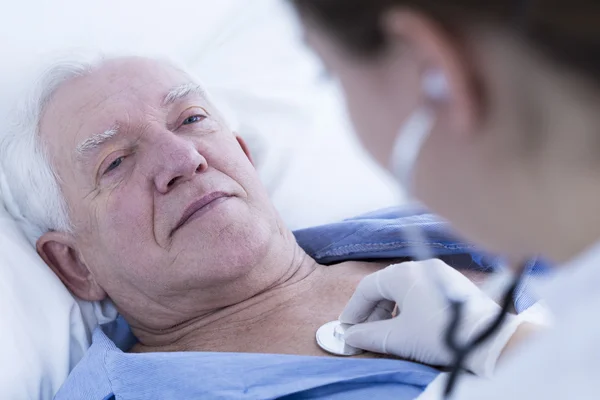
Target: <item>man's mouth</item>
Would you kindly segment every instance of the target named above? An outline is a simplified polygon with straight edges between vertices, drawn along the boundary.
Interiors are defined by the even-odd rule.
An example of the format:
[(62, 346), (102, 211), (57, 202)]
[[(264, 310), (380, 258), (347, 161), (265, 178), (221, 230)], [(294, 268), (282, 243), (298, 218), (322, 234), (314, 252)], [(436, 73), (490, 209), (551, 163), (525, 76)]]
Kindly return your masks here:
[(201, 217), (219, 203), (231, 197), (229, 194), (222, 192), (213, 192), (204, 196), (187, 207), (178, 223), (171, 233), (172, 235), (177, 230), (191, 221)]

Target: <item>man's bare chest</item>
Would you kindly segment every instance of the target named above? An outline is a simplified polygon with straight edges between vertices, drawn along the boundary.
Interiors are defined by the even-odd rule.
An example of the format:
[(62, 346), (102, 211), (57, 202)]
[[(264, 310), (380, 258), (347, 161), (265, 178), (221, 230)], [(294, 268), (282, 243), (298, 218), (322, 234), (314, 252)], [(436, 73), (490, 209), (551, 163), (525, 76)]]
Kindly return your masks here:
[(287, 304), (283, 304), (280, 310), (269, 315), (262, 321), (249, 328), (248, 335), (253, 338), (252, 342), (253, 352), (295, 354), (322, 356), (329, 354), (320, 349), (316, 343), (315, 334), (318, 328), (325, 323), (336, 320), (352, 295), (361, 279), (367, 275), (386, 266), (388, 264), (357, 262), (337, 265), (328, 267), (311, 288)]

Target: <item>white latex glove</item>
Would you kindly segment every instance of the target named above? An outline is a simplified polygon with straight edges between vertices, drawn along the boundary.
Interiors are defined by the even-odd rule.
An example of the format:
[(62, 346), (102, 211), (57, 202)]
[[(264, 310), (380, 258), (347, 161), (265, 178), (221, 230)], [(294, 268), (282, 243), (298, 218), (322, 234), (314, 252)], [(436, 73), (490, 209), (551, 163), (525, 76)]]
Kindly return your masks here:
[[(463, 315), (458, 332), (458, 339), (465, 343), (487, 327), (500, 311), (500, 307), (466, 277), (440, 260), (430, 260), (421, 262), (409, 262), (390, 266), (366, 277), (362, 280), (340, 317), (341, 323), (358, 324), (347, 329), (345, 335), (345, 341), (349, 345), (370, 351), (390, 354), (432, 365), (448, 366), (452, 361), (452, 354), (444, 342), (444, 336), (451, 316), (450, 307), (437, 285), (432, 279), (432, 275), (437, 275), (439, 280), (457, 296), (465, 301)], [(515, 315), (509, 315), (499, 331), (469, 356), (464, 364), (466, 368), (477, 375), (487, 377), (491, 376), (501, 352), (521, 322)], [(398, 307), (398, 315), (391, 319), (391, 313), (396, 303)], [(434, 271), (425, 271), (430, 267)]]

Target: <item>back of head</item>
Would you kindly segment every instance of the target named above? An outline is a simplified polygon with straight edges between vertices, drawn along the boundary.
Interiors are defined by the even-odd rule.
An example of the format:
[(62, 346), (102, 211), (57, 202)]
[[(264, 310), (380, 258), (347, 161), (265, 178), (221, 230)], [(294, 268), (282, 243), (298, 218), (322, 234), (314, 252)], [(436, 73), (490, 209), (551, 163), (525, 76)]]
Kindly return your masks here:
[(559, 0), (538, 1), (532, 0), (493, 0), (489, 1), (465, 0), (446, 1), (442, 0), (375, 0), (371, 1), (353, 0), (292, 0), (301, 14), (321, 26), (334, 36), (350, 53), (360, 56), (372, 56), (382, 52), (387, 44), (383, 26), (383, 19), (389, 10), (400, 7), (415, 10), (431, 16), (449, 31), (458, 35), (465, 33), (471, 27), (481, 27), (502, 30), (536, 47), (558, 62), (574, 67), (594, 78), (600, 67), (600, 3), (586, 0), (565, 1)]

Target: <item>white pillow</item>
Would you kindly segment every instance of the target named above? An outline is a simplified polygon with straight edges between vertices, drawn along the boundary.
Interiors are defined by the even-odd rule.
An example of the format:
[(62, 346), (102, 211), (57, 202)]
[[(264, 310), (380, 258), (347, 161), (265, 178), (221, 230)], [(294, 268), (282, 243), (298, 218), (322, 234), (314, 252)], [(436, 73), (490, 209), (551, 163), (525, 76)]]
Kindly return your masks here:
[(14, 222), (7, 213), (4, 205), (0, 201), (0, 355), (0, 390), (4, 399), (51, 398), (76, 362), (78, 361), (89, 344), (85, 326), (77, 303), (59, 280), (37, 255)]
[[(328, 222), (396, 203), (402, 197), (391, 185), (389, 178), (368, 159), (351, 136), (333, 86), (319, 81), (320, 66), (301, 44), (297, 27), (279, 0), (177, 0), (149, 3), (145, 0), (88, 2), (69, 0), (48, 3), (41, 0), (25, 0), (11, 4), (10, 9), (0, 14), (0, 39), (4, 54), (0, 71), (0, 93), (6, 93), (1, 86), (9, 87), (15, 74), (41, 52), (69, 46), (98, 45), (109, 49), (118, 41), (120, 48), (151, 48), (155, 52), (170, 53), (185, 62), (202, 78), (216, 98), (234, 110), (238, 128), (254, 150), (259, 172), (284, 220), (293, 229)], [(90, 332), (99, 319), (112, 319), (111, 309), (102, 309), (97, 305), (75, 301), (62, 284), (44, 264), (7, 214), (4, 205), (0, 204), (0, 398), (51, 398), (89, 345)], [(195, 23), (182, 24), (191, 17)]]

